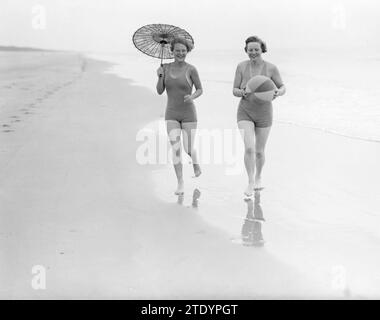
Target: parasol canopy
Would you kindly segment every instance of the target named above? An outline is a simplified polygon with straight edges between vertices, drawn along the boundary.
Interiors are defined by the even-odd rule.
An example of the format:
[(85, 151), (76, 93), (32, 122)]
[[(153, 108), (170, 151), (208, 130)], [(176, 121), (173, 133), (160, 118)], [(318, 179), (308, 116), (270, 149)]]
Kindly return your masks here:
[(150, 24), (142, 27), (137, 30), (134, 34), (132, 39), (134, 44), (136, 48), (145, 54), (157, 58), (161, 59), (161, 65), (163, 59), (171, 59), (174, 57), (170, 49), (170, 43), (174, 38), (178, 37), (183, 38), (189, 41), (194, 45), (194, 41), (191, 35), (185, 30), (175, 26), (166, 24)]

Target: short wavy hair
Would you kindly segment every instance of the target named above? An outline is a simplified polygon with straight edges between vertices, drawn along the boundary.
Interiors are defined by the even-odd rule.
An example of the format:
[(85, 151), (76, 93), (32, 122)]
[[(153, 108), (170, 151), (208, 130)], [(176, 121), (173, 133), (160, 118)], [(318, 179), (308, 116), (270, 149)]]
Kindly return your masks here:
[(174, 45), (179, 43), (184, 45), (185, 46), (186, 46), (188, 52), (190, 52), (193, 48), (194, 46), (192, 42), (187, 40), (187, 39), (179, 37), (175, 37), (171, 42), (170, 45), (170, 49), (173, 53), (174, 49)]
[(250, 42), (256, 42), (260, 44), (261, 49), (263, 53), (267, 52), (267, 47), (265, 42), (257, 36), (249, 36), (245, 41), (245, 45), (244, 49), (246, 53), (247, 51), (247, 47)]

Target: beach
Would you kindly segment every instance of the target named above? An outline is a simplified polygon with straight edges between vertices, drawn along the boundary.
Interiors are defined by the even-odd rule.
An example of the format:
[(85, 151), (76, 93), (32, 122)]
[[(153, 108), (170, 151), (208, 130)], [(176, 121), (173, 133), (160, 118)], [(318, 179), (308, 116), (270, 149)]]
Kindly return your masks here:
[[(170, 162), (141, 164), (136, 155), (143, 142), (136, 137), (145, 132), (153, 133), (155, 137), (165, 137), (162, 130), (165, 97), (156, 95), (153, 86), (141, 84), (135, 76), (138, 65), (123, 77), (109, 71), (116, 67), (109, 62), (96, 60), (78, 53), (48, 52), (1, 53), (0, 104), (0, 297), (4, 299), (168, 299), (346, 299), (355, 298), (368, 299), (380, 297), (380, 262), (378, 254), (380, 246), (380, 201), (377, 194), (380, 189), (380, 144), (316, 129), (275, 121), (267, 147), (267, 161), (264, 168), (265, 188), (259, 193), (256, 205), (243, 200), (242, 193), (247, 183), (240, 152), (233, 153), (232, 162), (205, 161), (201, 178), (192, 179), (191, 164), (185, 163), (185, 194), (183, 198), (174, 196), (175, 178)], [(231, 130), (231, 142), (239, 139), (234, 133), (237, 101), (226, 88), (231, 84), (205, 82), (205, 93), (197, 102), (200, 129)], [(241, 232), (251, 205), (264, 216), (265, 221), (254, 224), (261, 229), (264, 244), (260, 246), (243, 242)], [(46, 268), (46, 288), (37, 290), (32, 286), (34, 265)], [(154, 81), (155, 69), (150, 72), (145, 66), (145, 78)], [(237, 141), (234, 146), (240, 151), (241, 145)]]

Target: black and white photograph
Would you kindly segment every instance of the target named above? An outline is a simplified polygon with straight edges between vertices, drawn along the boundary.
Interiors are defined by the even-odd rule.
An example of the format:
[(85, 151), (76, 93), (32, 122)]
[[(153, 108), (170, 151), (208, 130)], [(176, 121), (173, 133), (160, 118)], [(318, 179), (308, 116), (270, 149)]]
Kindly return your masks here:
[[(380, 298), (380, 58), (380, 3), (375, 0), (238, 0), (141, 0), (0, 0), (0, 300), (142, 300), (147, 302), (139, 312), (143, 316), (173, 318), (186, 312), (195, 316), (234, 315), (237, 300), (376, 300)], [(225, 300), (225, 304), (188, 305), (188, 310), (148, 304), (148, 300)]]

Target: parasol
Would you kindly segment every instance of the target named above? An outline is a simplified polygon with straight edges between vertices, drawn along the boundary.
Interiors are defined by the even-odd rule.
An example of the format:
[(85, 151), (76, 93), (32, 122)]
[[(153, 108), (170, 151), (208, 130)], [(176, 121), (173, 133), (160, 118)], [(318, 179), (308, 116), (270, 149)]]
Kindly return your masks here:
[(171, 59), (174, 57), (170, 49), (170, 43), (174, 38), (179, 37), (183, 38), (189, 41), (194, 44), (192, 36), (185, 30), (175, 26), (166, 24), (150, 24), (142, 27), (137, 30), (134, 34), (132, 39), (134, 44), (136, 48), (145, 54), (157, 58), (161, 59), (161, 66), (163, 59)]

